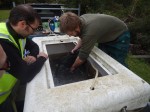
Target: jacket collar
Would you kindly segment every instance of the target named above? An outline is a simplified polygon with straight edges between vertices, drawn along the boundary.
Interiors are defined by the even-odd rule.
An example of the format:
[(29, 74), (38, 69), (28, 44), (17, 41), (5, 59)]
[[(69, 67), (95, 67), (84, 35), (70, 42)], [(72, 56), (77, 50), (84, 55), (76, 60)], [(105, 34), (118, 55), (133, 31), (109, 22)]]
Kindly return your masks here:
[(6, 25), (8, 30), (11, 36), (16, 40), (20, 39), (24, 39), (24, 37), (17, 33), (12, 27), (9, 22), (8, 20), (6, 23)]

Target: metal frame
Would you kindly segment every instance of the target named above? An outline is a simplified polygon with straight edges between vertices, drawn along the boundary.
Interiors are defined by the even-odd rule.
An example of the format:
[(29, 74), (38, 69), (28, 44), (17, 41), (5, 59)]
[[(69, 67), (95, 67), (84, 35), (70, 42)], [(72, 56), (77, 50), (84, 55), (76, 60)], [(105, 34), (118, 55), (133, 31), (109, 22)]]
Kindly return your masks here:
[(33, 9), (39, 10), (37, 9), (46, 10), (62, 10), (63, 12), (67, 10), (77, 10), (78, 12), (78, 16), (80, 16), (81, 5), (79, 4), (78, 8), (61, 8), (63, 7), (59, 8), (45, 8), (33, 7)]

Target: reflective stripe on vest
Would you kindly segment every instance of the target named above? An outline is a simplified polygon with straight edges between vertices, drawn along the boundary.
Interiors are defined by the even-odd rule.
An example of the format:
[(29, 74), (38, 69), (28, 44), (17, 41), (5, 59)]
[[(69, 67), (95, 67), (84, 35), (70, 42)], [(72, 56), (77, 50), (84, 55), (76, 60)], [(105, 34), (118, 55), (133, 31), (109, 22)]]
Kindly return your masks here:
[(0, 79), (0, 104), (4, 102), (10, 94), (12, 89), (14, 86), (17, 80), (16, 78), (9, 74), (8, 73), (4, 73)]
[(21, 50), (21, 55), (23, 59), (24, 53), (24, 51), (26, 43), (26, 39), (19, 39), (19, 47), (18, 45), (14, 39), (9, 33), (6, 26), (6, 23), (0, 23), (0, 38), (7, 39), (11, 42), (20, 50)]
[(11, 90), (12, 89), (9, 90), (4, 92), (0, 92), (0, 96), (4, 95), (10, 92)]

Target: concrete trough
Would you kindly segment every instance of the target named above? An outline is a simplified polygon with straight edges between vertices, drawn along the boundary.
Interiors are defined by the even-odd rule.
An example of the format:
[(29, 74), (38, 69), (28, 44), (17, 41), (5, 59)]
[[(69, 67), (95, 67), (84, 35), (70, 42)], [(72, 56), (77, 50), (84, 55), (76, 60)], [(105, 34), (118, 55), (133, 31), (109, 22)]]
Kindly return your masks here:
[[(88, 59), (83, 68), (81, 67), (77, 70), (75, 70), (79, 72), (70, 73), (67, 67), (66, 71), (62, 71), (66, 69), (60, 68), (65, 64), (60, 65), (59, 61), (65, 59), (61, 57), (66, 56), (78, 41), (78, 37), (70, 37), (68, 35), (58, 36), (51, 36), (32, 38), (40, 46), (40, 50), (48, 54), (49, 58), (44, 65), (41, 71), (37, 75), (27, 86), (26, 91), (24, 108), (24, 112), (118, 112), (126, 106), (126, 110), (132, 110), (146, 106), (150, 99), (150, 85), (145, 81), (128, 69), (97, 48), (98, 47), (94, 47)], [(97, 73), (97, 79), (95, 77)]]

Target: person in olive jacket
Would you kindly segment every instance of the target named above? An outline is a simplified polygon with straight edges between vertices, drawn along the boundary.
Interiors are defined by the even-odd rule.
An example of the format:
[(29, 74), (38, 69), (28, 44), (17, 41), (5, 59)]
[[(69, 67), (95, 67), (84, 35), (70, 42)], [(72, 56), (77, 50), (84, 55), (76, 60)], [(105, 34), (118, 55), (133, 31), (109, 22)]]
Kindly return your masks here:
[(78, 49), (80, 48), (79, 53), (74, 63), (71, 68), (71, 72), (72, 71), (85, 62), (89, 55), (95, 44), (96, 43), (98, 43), (98, 47), (113, 58), (125, 66), (127, 66), (125, 62), (125, 59), (127, 55), (129, 47), (130, 39), (130, 34), (128, 30), (127, 25), (121, 20), (116, 17), (108, 15), (102, 14), (86, 14), (82, 15), (79, 17), (75, 14), (71, 12), (65, 12), (60, 18), (60, 31), (69, 35), (70, 36), (79, 36), (80, 39), (78, 43), (72, 51), (72, 53)]

